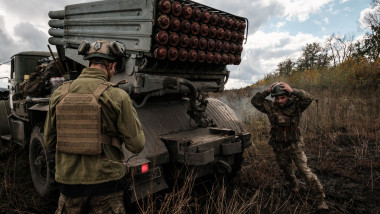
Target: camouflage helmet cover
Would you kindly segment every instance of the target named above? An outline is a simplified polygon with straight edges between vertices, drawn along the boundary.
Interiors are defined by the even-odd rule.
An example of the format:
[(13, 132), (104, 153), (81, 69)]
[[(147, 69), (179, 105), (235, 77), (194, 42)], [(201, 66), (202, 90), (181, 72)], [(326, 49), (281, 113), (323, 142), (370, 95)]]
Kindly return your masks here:
[(279, 96), (281, 95), (285, 95), (283, 94), (289, 95), (288, 91), (284, 90), (281, 86), (279, 82), (277, 85), (276, 83), (275, 87), (274, 85), (271, 91), (271, 97)]
[(78, 50), (78, 54), (80, 55), (84, 55), (83, 59), (85, 60), (98, 59), (105, 59), (111, 61), (116, 61), (120, 60), (121, 57), (125, 56), (126, 46), (122, 43), (118, 41), (109, 42), (105, 40), (99, 40), (91, 44), (88, 41), (84, 41), (79, 45)]
[(116, 56), (110, 51), (110, 42), (109, 42), (105, 40), (99, 40), (91, 44), (86, 55), (82, 58), (85, 60), (89, 60), (97, 58), (105, 59), (110, 61), (114, 61), (116, 60)]

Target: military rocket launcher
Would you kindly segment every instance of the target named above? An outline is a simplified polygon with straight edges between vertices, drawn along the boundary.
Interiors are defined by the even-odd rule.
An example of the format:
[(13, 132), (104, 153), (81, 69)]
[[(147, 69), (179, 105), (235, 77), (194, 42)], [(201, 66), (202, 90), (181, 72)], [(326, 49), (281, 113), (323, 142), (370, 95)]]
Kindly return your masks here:
[(227, 65), (239, 65), (247, 32), (247, 19), (189, 0), (108, 0), (69, 5), (62, 10), (50, 12), (49, 31), (49, 43), (56, 46), (57, 53), (28, 51), (19, 53), (13, 56), (9, 92), (9, 100), (0, 100), (0, 107), (7, 110), (0, 112), (1, 128), (0, 139), (18, 144), (29, 149), (29, 160), (31, 175), (36, 191), (43, 197), (50, 197), (55, 190), (54, 171), (54, 151), (48, 151), (43, 142), (43, 129), (51, 95), (62, 82), (76, 79), (84, 67), (89, 65), (77, 51), (83, 41), (94, 42), (98, 40), (118, 41), (125, 45), (118, 68), (113, 81), (129, 94), (132, 99), (145, 134), (146, 145), (142, 152), (135, 155), (130, 152), (122, 145), (123, 154), (130, 184), (125, 191), (131, 202), (141, 199), (167, 188), (173, 183), (172, 176), (181, 169), (194, 170), (191, 175), (194, 179), (209, 175), (235, 176), (241, 167), (244, 149), (251, 145), (250, 133), (246, 132), (241, 122), (232, 109), (222, 102), (213, 98), (207, 98), (207, 92), (222, 92), (229, 76)]
[(247, 23), (247, 19), (193, 1), (149, 0), (110, 0), (71, 5), (66, 6), (64, 10), (49, 12), (49, 18), (50, 33), (49, 43), (57, 46), (58, 52), (61, 59), (69, 58), (86, 66), (87, 64), (78, 53), (77, 48), (83, 40), (94, 42), (100, 38), (109, 41), (118, 41), (124, 43), (126, 47), (123, 70), (116, 77), (115, 81), (125, 79), (129, 82), (124, 88), (132, 94), (148, 94), (154, 92), (171, 93), (162, 91), (166, 77), (175, 77), (184, 78), (193, 82), (199, 89), (203, 88), (203, 91), (222, 91), (229, 75), (226, 65), (240, 65)]

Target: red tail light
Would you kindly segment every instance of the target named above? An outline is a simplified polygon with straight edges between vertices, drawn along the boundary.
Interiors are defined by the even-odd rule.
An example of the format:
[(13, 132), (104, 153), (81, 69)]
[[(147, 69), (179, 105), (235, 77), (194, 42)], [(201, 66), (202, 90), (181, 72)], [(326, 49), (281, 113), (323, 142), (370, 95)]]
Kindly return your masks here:
[(146, 163), (142, 165), (141, 166), (141, 173), (145, 173), (149, 171), (149, 165), (150, 164)]

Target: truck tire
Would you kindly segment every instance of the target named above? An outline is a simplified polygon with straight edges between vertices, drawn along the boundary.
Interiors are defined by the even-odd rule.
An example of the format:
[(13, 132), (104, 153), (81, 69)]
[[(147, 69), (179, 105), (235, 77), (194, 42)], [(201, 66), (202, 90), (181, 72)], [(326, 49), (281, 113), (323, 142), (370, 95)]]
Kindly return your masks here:
[[(232, 109), (227, 105), (221, 101), (217, 99), (213, 98), (208, 98), (208, 103), (206, 111), (207, 115), (213, 120), (217, 127), (221, 127), (228, 128), (233, 130), (237, 133), (240, 133), (245, 132), (243, 124), (237, 116), (233, 109)], [(231, 178), (235, 177), (241, 169), (241, 165), (243, 164), (244, 160), (243, 153), (238, 153), (234, 155), (234, 164), (232, 164), (232, 171), (228, 177)]]
[(55, 167), (54, 154), (49, 153), (43, 142), (43, 132), (41, 128), (35, 125), (31, 134), (29, 149), (29, 158), (30, 170), (33, 183), (35, 188), (37, 192), (40, 196), (45, 198), (49, 198), (55, 194), (57, 189), (54, 178), (54, 169)]

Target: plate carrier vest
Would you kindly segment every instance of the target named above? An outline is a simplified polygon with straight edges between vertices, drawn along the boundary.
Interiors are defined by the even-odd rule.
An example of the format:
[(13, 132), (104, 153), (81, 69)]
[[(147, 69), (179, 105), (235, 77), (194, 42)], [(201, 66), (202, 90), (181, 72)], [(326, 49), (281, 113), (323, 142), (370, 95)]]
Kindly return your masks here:
[(113, 86), (113, 84), (109, 82), (104, 82), (99, 85), (93, 93), (69, 93), (69, 89), (71, 84), (71, 81), (63, 83), (60, 101), (56, 108), (57, 139), (57, 143), (56, 147), (57, 151), (71, 154), (86, 155), (100, 155), (102, 151), (102, 147), (101, 144), (110, 144), (119, 148), (120, 150), (120, 142), (115, 138), (105, 135), (101, 133), (101, 106), (99, 102), (99, 99), (102, 94), (109, 86)]
[(273, 111), (272, 118), (272, 130), (271, 128), (272, 137), (276, 142), (281, 143), (288, 143), (297, 141), (300, 135), (300, 132), (298, 128), (298, 122), (299, 120), (298, 115), (294, 114), (288, 115), (281, 110), (278, 111), (274, 112)]

